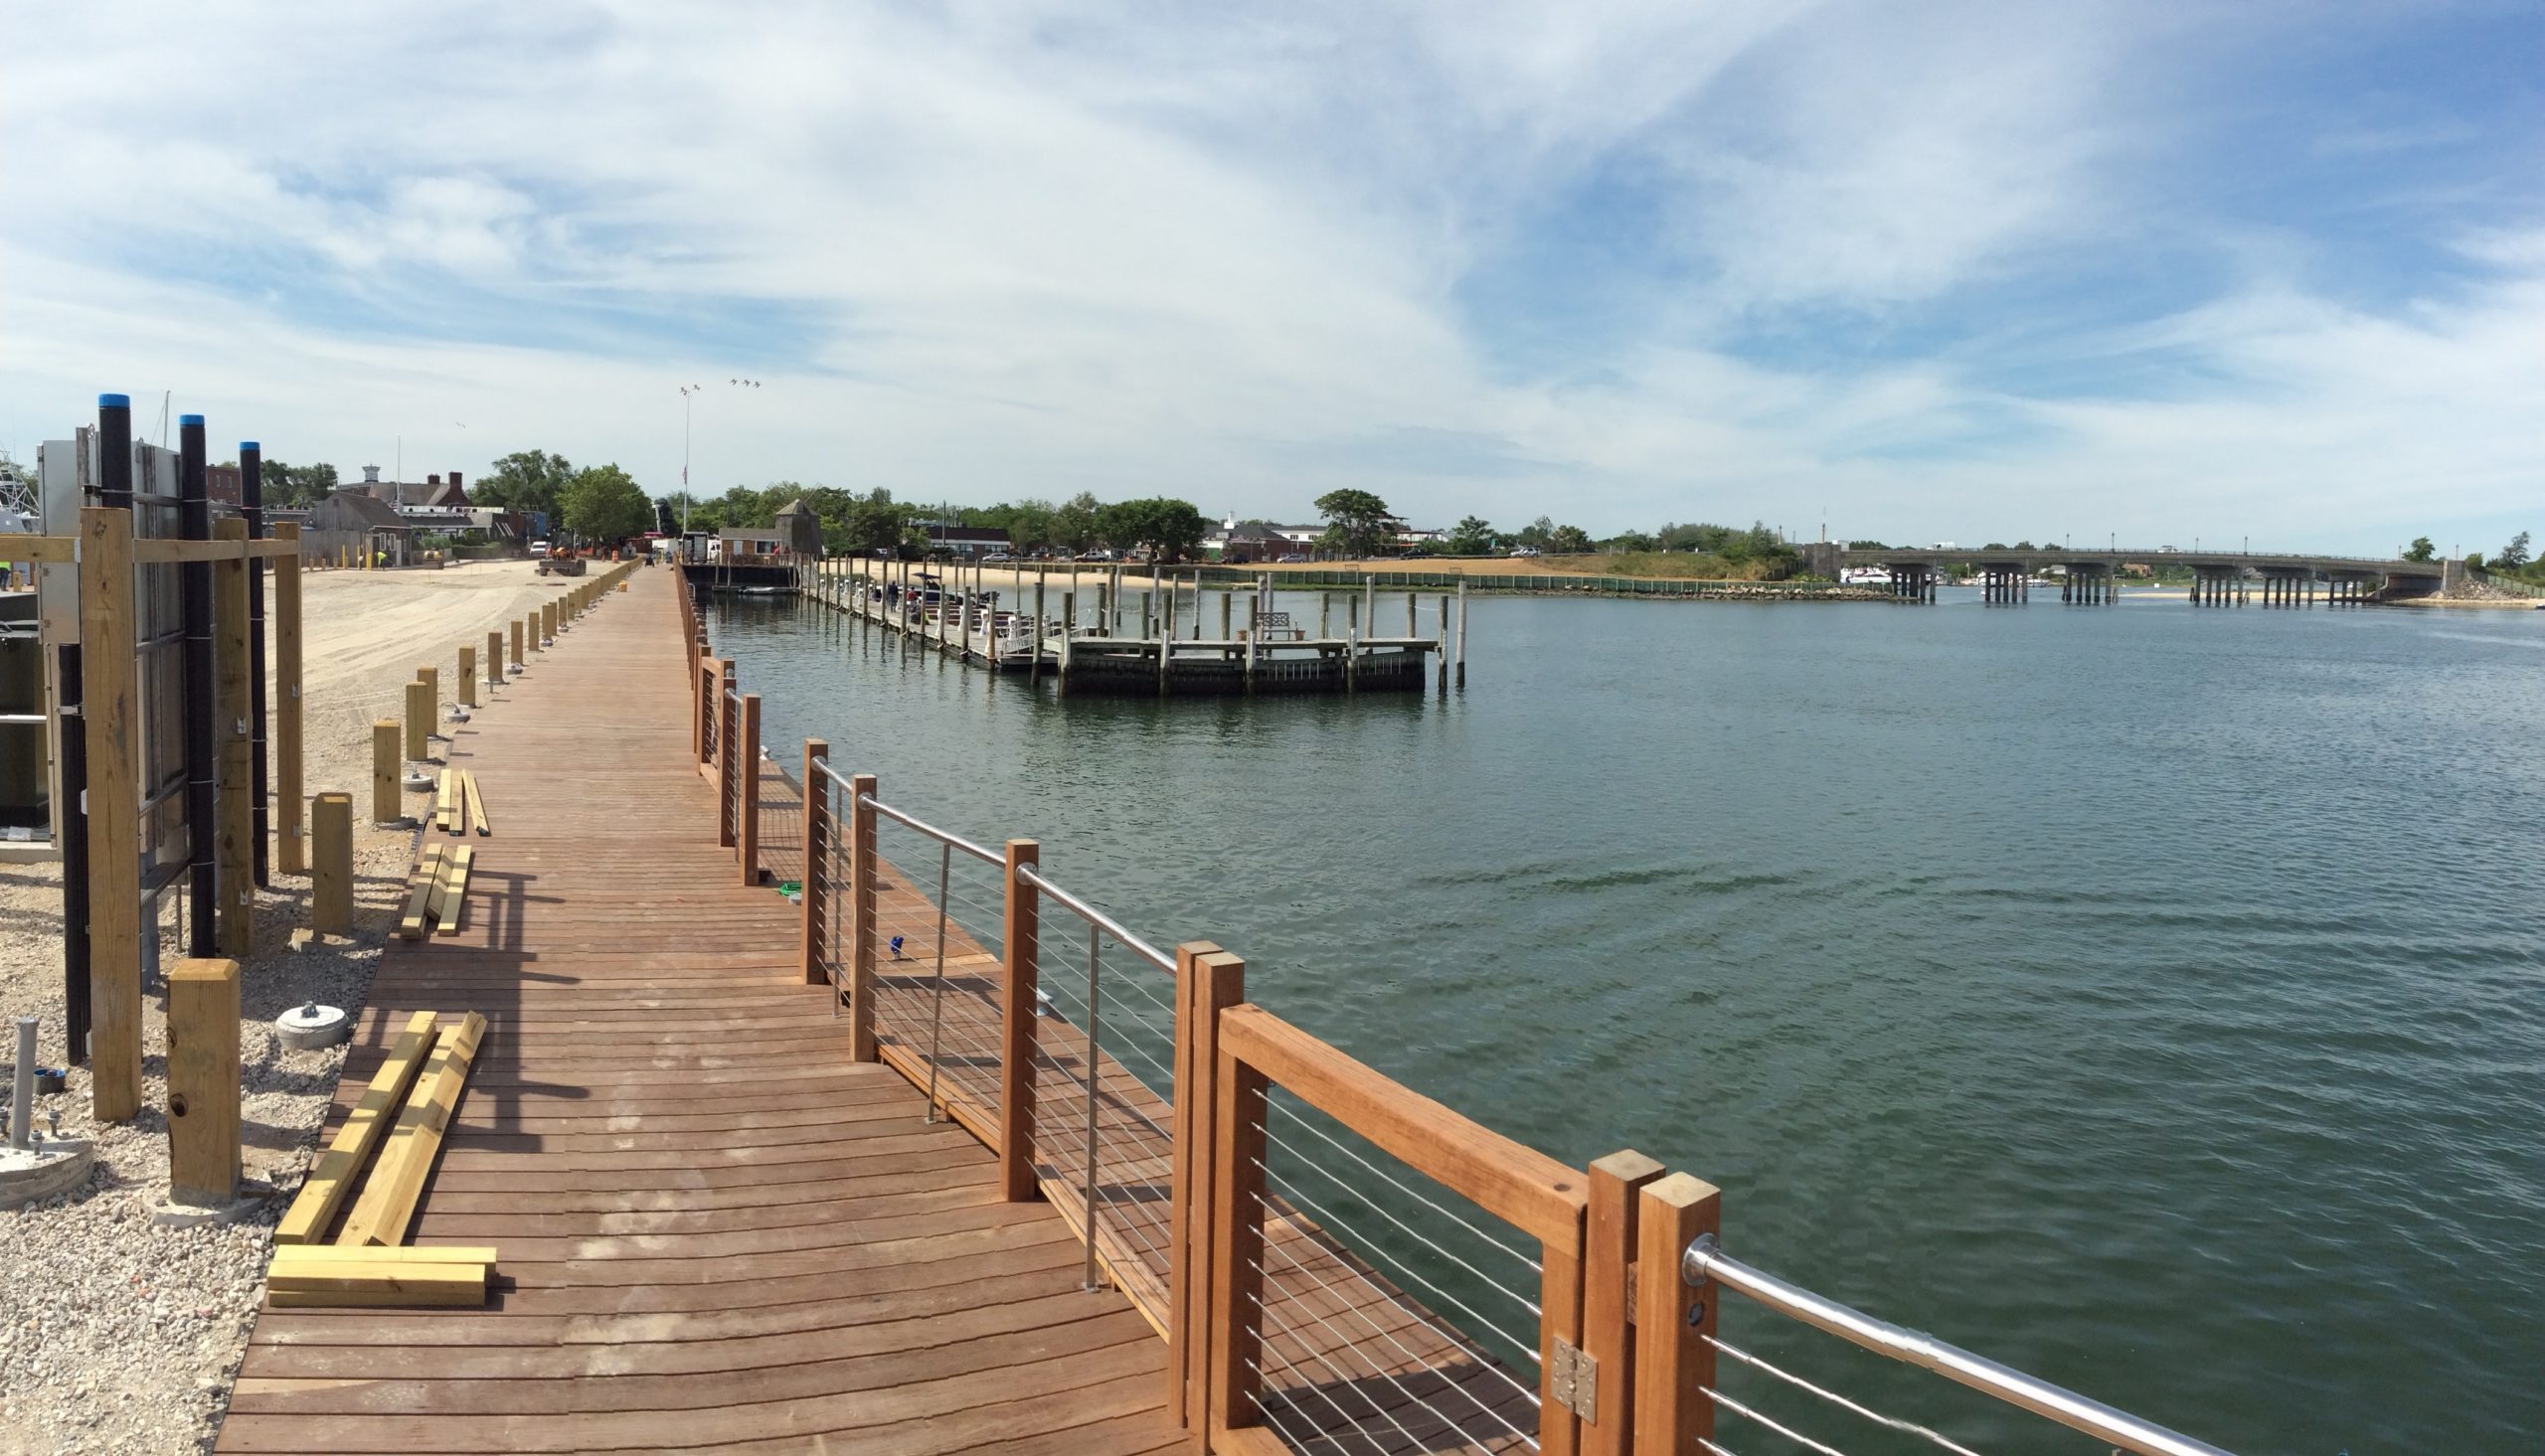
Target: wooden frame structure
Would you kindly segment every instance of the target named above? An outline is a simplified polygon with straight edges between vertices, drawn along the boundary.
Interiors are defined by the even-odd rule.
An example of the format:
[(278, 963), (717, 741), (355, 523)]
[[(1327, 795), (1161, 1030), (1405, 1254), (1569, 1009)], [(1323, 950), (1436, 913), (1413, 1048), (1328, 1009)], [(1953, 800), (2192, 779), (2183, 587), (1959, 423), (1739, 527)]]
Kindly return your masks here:
[(272, 626), (279, 692), (276, 706), (277, 790), (284, 806), (275, 830), (289, 847), (277, 858), (288, 872), (299, 858), (302, 708), (300, 674), (302, 655), (297, 530), (287, 526), (274, 540), (250, 540), (244, 519), (223, 520), (214, 540), (136, 539), (130, 507), (85, 506), (78, 537), (26, 537), (9, 544), (16, 560), (78, 566), (82, 694), (79, 710), (85, 761), (86, 936), (92, 1112), (100, 1121), (128, 1121), (140, 1110), (142, 925), (140, 753), (146, 730), (138, 706), (135, 566), (198, 562), (216, 566), (214, 631), (219, 665), (214, 719), (220, 746), (215, 821), (198, 829), (216, 840), (218, 934), (224, 955), (235, 958), (251, 949), (254, 908), (254, 821), (248, 562), (273, 559), (279, 568)]

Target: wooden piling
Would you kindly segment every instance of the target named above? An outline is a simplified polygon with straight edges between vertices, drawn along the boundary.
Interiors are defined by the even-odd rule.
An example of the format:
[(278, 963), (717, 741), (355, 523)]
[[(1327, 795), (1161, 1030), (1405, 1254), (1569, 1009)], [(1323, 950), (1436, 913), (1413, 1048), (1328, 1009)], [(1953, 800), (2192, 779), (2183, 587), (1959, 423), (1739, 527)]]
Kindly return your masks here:
[(490, 691), (501, 686), (504, 680), (503, 638), (499, 629), (487, 632), (484, 654), (485, 687)]
[(284, 873), (299, 874), (307, 869), (304, 832), (303, 674), (301, 524), (284, 522), (273, 527), (276, 538), (292, 546), (293, 552), (274, 558), (273, 629), (274, 633), (274, 682), (273, 693), (275, 861)]
[(375, 721), (373, 731), (373, 822), (377, 825), (395, 824), (404, 818), (400, 774), (402, 729), (398, 719), (380, 719)]
[(1465, 683), (1465, 650), (1467, 643), (1467, 594), (1466, 583), (1462, 578), (1458, 584), (1457, 597), (1455, 687), (1462, 690)]
[(167, 1084), (171, 1201), (189, 1206), (220, 1206), (237, 1195), (242, 1159), (240, 1017), (240, 966), (236, 959), (182, 959), (167, 976)]
[(251, 653), (246, 520), (234, 516), (216, 523), (216, 540), (244, 549), (241, 557), (213, 563), (216, 699), (216, 807), (214, 819), (218, 943), (223, 956), (242, 959), (253, 951), (254, 866), (255, 845), (252, 715), (254, 706)]
[(514, 665), (520, 665), (525, 661), (524, 624), (522, 620), (514, 620), (509, 623), (509, 662)]
[(342, 935), (352, 932), (351, 794), (342, 792), (325, 792), (315, 797), (313, 819), (313, 842), (312, 928), (322, 933)]
[(476, 666), (476, 650), (473, 645), (463, 644), (457, 650), (456, 692), (459, 706), (473, 710), (479, 706)]

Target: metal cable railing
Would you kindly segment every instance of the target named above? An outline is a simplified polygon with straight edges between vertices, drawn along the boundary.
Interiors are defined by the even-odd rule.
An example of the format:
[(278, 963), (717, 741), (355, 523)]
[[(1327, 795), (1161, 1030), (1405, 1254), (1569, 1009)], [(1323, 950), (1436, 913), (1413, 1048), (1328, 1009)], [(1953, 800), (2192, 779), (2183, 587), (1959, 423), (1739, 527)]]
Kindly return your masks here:
[(1526, 1251), (1527, 1238), (1486, 1226), (1495, 1220), (1276, 1086), (1267, 1096), (1257, 1207), (1264, 1228), (1256, 1307), (1261, 1323), (1261, 1406), (1268, 1423), (1297, 1449), (1533, 1451), (1539, 1447), (1541, 1261)]

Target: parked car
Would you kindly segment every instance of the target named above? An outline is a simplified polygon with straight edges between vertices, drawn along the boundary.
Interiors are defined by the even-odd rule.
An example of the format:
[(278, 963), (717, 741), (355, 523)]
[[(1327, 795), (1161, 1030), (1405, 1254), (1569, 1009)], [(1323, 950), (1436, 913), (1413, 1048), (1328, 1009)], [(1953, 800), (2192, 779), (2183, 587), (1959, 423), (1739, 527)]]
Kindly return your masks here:
[(1016, 559), (1011, 553), (1003, 552), (992, 552), (984, 555), (982, 559), (984, 564), (996, 565), (1013, 563)]
[(1278, 560), (1278, 564), (1303, 564), (1308, 560), (1303, 554), (1295, 553), (1282, 555)]
[(1525, 546), (1513, 548), (1509, 554), (1510, 558), (1537, 558), (1542, 554), (1537, 548)]
[(550, 554), (551, 544), (548, 540), (543, 539), (531, 541), (529, 549), (531, 557), (535, 559), (544, 559)]

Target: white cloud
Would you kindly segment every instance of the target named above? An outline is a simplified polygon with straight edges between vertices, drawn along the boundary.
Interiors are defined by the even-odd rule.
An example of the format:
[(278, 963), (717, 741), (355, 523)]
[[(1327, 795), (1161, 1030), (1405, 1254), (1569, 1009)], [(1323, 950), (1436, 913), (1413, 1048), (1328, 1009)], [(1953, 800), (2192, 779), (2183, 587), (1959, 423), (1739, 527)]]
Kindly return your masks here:
[[(701, 485), (787, 477), (889, 485), (920, 498), (1157, 490), (1281, 517), (1334, 483), (1370, 484), (1420, 517), (1572, 515), (1596, 529), (1753, 515), (1886, 536), (2039, 535), (2057, 515), (2131, 535), (2251, 527), (2365, 548), (2414, 521), (2506, 519), (2536, 503), (2535, 376), (2545, 259), (2529, 218), (2489, 217), (2462, 264), (2384, 313), (2329, 299), (2248, 257), (2230, 292), (2130, 326), (2024, 345), (2084, 371), (2157, 358), (2203, 388), (2025, 395), (1987, 341), (1847, 354), (1849, 337), (1880, 338), (2120, 261), (2160, 226), (2225, 248), (2241, 224), (2183, 216), (2162, 175), (2201, 124), (2184, 13), (2128, 7), (1788, 5), (1284, 9), (1207, 30), (1148, 7), (896, 11), (626, 5), (159, 16), (146, 31), (88, 8), (19, 21), (5, 177), (30, 218), (0, 241), (0, 416), (18, 449), (78, 422), (96, 389), (169, 389), (290, 458), (419, 459), (465, 470), (529, 445), (625, 463), (660, 490), (678, 478), (681, 383), (749, 372), (767, 389), (706, 398), (696, 415)], [(1584, 232), (1514, 286), (1555, 286), (1568, 266), (1611, 269), (1631, 326), (1561, 363), (1512, 348), (1461, 286), (1531, 234)], [(1612, 173), (1659, 192), (1649, 217), (1574, 215)], [(1790, 363), (1740, 342), (1764, 321), (1815, 346)]]

